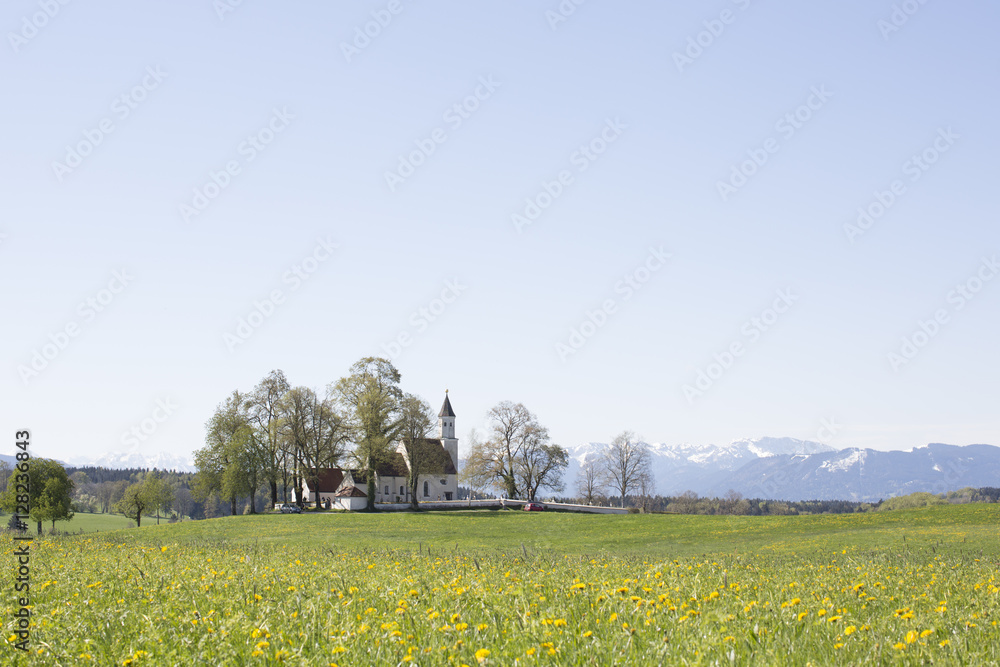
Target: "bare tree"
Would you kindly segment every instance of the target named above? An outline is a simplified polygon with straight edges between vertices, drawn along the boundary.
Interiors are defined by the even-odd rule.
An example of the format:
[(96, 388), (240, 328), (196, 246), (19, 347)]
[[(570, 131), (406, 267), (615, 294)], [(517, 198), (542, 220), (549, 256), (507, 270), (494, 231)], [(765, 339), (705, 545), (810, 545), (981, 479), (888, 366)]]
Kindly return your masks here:
[(638, 489), (647, 475), (651, 478), (651, 456), (645, 444), (638, 441), (634, 433), (626, 430), (616, 436), (603, 455), (602, 460), (608, 483), (611, 488), (617, 491), (621, 498), (621, 507), (625, 507), (626, 499), (629, 492)]
[(299, 465), (299, 475), (314, 487), (324, 469), (336, 466), (345, 455), (351, 432), (346, 421), (336, 412), (332, 398), (321, 399), (312, 389), (305, 387), (294, 387), (280, 400), (279, 411), (281, 418), (280, 432), (286, 443), (285, 447), (291, 451)]
[(533, 414), (522, 404), (509, 401), (501, 401), (486, 414), (489, 421), (489, 435), (486, 441), (474, 444), (466, 463), (469, 480), (481, 488), (491, 487), (503, 492), (507, 497), (515, 498), (521, 495), (518, 483), (517, 462), (528, 443), (535, 429), (541, 428)]
[(549, 443), (548, 429), (533, 423), (527, 427), (520, 452), (515, 461), (514, 467), (518, 487), (523, 490), (529, 501), (534, 501), (539, 490), (545, 487), (559, 492), (565, 488), (561, 477), (568, 465), (568, 452), (560, 446)]
[(597, 497), (603, 496), (606, 492), (606, 480), (601, 459), (589, 455), (581, 466), (577, 479), (577, 494), (586, 504), (591, 505)]

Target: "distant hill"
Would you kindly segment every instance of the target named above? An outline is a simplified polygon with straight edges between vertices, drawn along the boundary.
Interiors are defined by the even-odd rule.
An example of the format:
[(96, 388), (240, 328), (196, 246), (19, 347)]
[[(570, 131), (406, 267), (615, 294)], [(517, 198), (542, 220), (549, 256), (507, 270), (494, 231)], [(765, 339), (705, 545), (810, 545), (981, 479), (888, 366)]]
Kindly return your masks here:
[(164, 452), (151, 453), (147, 454), (135, 451), (109, 453), (97, 458), (78, 457), (71, 461), (69, 465), (102, 467), (110, 469), (149, 469), (172, 470), (178, 472), (196, 472), (196, 468), (188, 457)]

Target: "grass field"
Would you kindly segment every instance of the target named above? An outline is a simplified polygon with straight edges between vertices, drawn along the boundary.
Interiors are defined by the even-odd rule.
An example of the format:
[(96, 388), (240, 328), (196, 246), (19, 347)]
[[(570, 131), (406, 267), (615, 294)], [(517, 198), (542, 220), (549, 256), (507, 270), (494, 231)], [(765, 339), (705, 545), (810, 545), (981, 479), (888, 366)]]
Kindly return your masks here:
[[(6, 621), (1, 659), (17, 664), (435, 665), (850, 664), (996, 664), (1000, 659), (1000, 505), (961, 505), (882, 513), (793, 517), (708, 517), (665, 515), (580, 515), (559, 513), (473, 512), (245, 516), (35, 541), (32, 559), (33, 622), (30, 657), (13, 650), (13, 622)], [(13, 590), (13, 543), (1, 537), (5, 591)], [(15, 611), (12, 591), (2, 600), (6, 620)]]
[[(123, 515), (114, 514), (84, 513), (77, 512), (71, 521), (57, 521), (55, 525), (56, 531), (75, 533), (81, 531), (88, 533), (100, 531), (110, 531), (124, 529), (135, 523)], [(52, 526), (51, 522), (43, 522), (43, 530), (47, 532)], [(36, 526), (34, 522), (28, 521), (30, 530), (34, 534)], [(2, 525), (7, 525), (5, 519)], [(155, 518), (151, 521), (155, 523)]]

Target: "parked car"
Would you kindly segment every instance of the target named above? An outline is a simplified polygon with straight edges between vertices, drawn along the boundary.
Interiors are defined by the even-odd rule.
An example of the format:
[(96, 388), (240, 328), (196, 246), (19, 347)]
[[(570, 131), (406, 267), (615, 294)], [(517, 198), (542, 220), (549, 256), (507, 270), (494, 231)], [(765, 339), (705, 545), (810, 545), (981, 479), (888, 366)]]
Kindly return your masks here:
[(289, 504), (282, 504), (280, 507), (280, 513), (300, 513), (303, 511), (298, 506)]
[(533, 502), (529, 502), (523, 506), (523, 511), (543, 511), (545, 508), (543, 504)]

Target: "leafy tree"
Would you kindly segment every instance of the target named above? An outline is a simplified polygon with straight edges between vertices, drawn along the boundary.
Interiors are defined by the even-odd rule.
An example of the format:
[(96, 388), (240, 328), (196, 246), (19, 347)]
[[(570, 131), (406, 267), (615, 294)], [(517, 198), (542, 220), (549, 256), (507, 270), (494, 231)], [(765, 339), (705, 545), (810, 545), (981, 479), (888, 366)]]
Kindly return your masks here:
[(419, 476), (428, 470), (426, 450), (422, 445), (424, 441), (429, 435), (433, 427), (434, 415), (430, 405), (422, 399), (412, 394), (405, 394), (401, 404), (401, 413), (399, 434), (404, 448), (404, 454), (408, 464), (408, 474), (407, 483), (410, 493), (410, 502), (413, 509), (418, 509), (418, 492)]
[(217, 410), (206, 425), (206, 445), (195, 452), (195, 464), (198, 470), (193, 491), (198, 499), (203, 499), (216, 492), (229, 499), (232, 514), (236, 514), (237, 497), (255, 494), (260, 473), (260, 464), (252, 446), (252, 431), (248, 420), (246, 395), (235, 390)]
[(618, 491), (621, 498), (621, 506), (625, 507), (626, 498), (630, 490), (636, 490), (643, 486), (649, 487), (652, 485), (651, 456), (646, 446), (638, 441), (634, 433), (626, 430), (614, 438), (612, 442), (602, 456), (603, 465), (608, 483), (611, 488)]
[(278, 501), (278, 482), (286, 465), (287, 450), (283, 445), (280, 428), (282, 399), (291, 389), (289, 382), (281, 370), (273, 370), (255, 387), (249, 398), (249, 420), (254, 432), (254, 440), (259, 452), (262, 476), (269, 486), (272, 508)]
[(156, 511), (157, 524), (159, 524), (161, 510), (165, 515), (169, 511), (174, 499), (174, 488), (155, 471), (148, 474), (143, 483), (144, 491), (149, 504), (150, 509)]
[(367, 487), (367, 509), (374, 509), (375, 489), (375, 471), (390, 458), (393, 452), (392, 445), (399, 435), (399, 410), (403, 395), (399, 386), (400, 374), (388, 359), (376, 357), (365, 357), (351, 366), (351, 375), (338, 381), (330, 388), (349, 420), (354, 443), (353, 455), (364, 477)]
[(141, 527), (141, 517), (145, 513), (153, 506), (143, 482), (138, 482), (132, 484), (127, 487), (121, 499), (116, 503), (115, 507), (116, 511), (135, 521), (137, 527)]
[[(28, 474), (29, 490), (27, 496), (30, 511), (29, 517), (37, 523), (37, 533), (41, 534), (43, 521), (51, 521), (53, 529), (56, 520), (71, 520), (74, 515), (72, 508), (72, 493), (74, 485), (62, 465), (51, 459), (34, 458), (28, 461)], [(19, 505), (25, 504), (18, 502), (18, 496), (23, 496), (23, 489), (19, 492), (17, 487), (24, 482), (23, 474), (15, 472), (9, 477), (6, 490), (0, 498), (0, 506), (13, 513)]]

